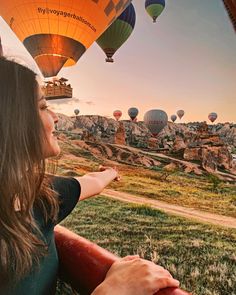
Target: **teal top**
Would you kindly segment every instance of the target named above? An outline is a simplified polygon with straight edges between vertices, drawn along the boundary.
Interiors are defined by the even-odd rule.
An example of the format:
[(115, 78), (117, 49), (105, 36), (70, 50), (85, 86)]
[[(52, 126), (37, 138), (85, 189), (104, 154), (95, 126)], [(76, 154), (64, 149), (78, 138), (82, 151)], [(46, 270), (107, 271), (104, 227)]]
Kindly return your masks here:
[[(0, 290), (0, 294), (9, 295), (48, 295), (55, 294), (57, 277), (58, 269), (58, 259), (57, 252), (54, 239), (54, 228), (55, 224), (51, 222), (45, 223), (42, 213), (39, 209), (34, 209), (34, 215), (35, 219), (38, 224), (43, 235), (44, 240), (48, 246), (48, 255), (41, 260), (40, 265), (38, 269), (32, 269), (28, 276), (21, 280), (14, 286), (7, 286), (8, 289)], [(58, 223), (64, 219), (73, 209), (78, 202), (81, 190), (79, 182), (74, 178), (70, 178), (54, 176), (52, 185), (54, 190), (58, 192), (59, 196), (59, 208)]]

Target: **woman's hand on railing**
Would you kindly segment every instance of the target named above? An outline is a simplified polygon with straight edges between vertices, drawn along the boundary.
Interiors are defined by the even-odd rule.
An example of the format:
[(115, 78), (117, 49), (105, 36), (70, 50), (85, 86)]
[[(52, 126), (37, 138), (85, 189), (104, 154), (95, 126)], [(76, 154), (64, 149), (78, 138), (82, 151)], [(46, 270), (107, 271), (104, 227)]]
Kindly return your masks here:
[[(90, 294), (97, 295), (135, 294), (175, 295), (189, 295), (191, 294), (178, 288), (178, 283), (170, 277), (168, 272), (161, 267), (157, 267), (154, 263), (141, 259), (137, 255), (120, 258), (110, 252), (87, 240), (81, 237), (61, 226), (57, 225), (55, 229), (55, 234), (60, 264), (60, 278), (71, 284), (74, 289), (79, 291), (80, 294), (86, 295)], [(135, 291), (127, 293), (125, 288), (130, 288), (129, 282), (135, 283)], [(167, 282), (162, 281), (163, 276), (168, 279)], [(114, 287), (118, 287), (120, 291), (115, 292)], [(143, 292), (149, 288), (146, 286), (150, 286), (151, 290)], [(166, 285), (176, 287), (169, 287), (165, 288)]]
[(179, 286), (179, 281), (175, 280), (168, 271), (164, 269), (164, 268), (149, 261), (142, 259), (137, 256), (127, 256), (113, 263), (111, 267), (108, 272), (104, 281), (92, 294), (95, 295), (106, 294), (121, 295), (134, 295), (138, 294), (143, 295), (152, 295), (164, 288), (171, 287), (175, 287), (175, 288)]

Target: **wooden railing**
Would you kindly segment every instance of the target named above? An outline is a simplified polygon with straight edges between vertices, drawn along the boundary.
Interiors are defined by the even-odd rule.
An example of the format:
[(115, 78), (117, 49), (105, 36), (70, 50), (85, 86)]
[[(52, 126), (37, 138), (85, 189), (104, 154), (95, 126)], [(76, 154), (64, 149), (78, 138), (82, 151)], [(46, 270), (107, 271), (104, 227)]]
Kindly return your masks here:
[[(81, 237), (67, 229), (59, 225), (55, 226), (55, 239), (58, 252), (60, 266), (59, 269), (59, 275), (61, 279), (69, 284), (82, 295), (86, 295), (91, 294), (94, 289), (104, 280), (107, 272), (113, 263), (119, 258), (110, 252), (87, 240)], [(156, 295), (190, 295), (190, 294), (178, 288), (166, 288), (157, 292)]]

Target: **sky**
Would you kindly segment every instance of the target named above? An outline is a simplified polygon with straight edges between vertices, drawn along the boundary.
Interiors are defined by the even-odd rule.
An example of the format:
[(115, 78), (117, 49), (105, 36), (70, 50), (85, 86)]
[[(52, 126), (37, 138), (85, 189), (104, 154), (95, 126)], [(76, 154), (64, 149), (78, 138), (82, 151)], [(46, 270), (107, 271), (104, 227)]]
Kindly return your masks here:
[[(106, 63), (104, 53), (95, 42), (80, 59), (75, 66), (63, 69), (59, 72), (58, 77), (66, 77), (73, 88), (73, 99), (49, 101), (52, 110), (72, 116), (75, 108), (79, 109), (81, 115), (97, 115), (112, 117), (113, 111), (117, 109), (121, 110), (123, 114), (121, 119), (128, 119), (128, 109), (136, 106), (139, 110), (138, 120), (143, 120), (144, 113), (151, 109), (160, 109), (165, 110), (169, 117), (179, 109), (185, 109), (185, 115), (180, 122), (207, 121), (208, 113), (215, 112), (219, 115), (216, 122), (236, 122), (236, 38), (234, 30), (221, 0), (167, 0), (165, 9), (154, 24), (144, 8), (144, 0), (132, 0), (136, 13), (136, 24), (133, 32), (127, 41), (114, 55), (115, 63)], [(0, 17), (0, 34), (5, 54), (25, 61), (32, 69), (39, 72), (35, 63), (24, 47), (4, 21)]]

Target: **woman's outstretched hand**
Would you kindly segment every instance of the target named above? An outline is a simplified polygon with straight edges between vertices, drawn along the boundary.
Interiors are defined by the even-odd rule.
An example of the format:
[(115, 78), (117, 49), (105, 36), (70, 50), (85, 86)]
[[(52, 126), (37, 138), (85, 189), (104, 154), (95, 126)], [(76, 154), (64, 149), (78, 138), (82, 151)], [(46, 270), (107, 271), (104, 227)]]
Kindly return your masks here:
[(161, 289), (168, 287), (179, 287), (179, 281), (175, 280), (167, 270), (162, 267), (157, 265), (152, 262), (142, 259), (137, 256), (127, 256), (114, 263), (109, 270), (103, 283), (96, 288), (92, 295), (106, 295), (110, 294), (115, 295), (153, 295)]
[(107, 171), (111, 170), (109, 171), (115, 171), (117, 175), (114, 179), (115, 181), (119, 181), (121, 180), (121, 176), (119, 174), (118, 170), (116, 166), (110, 167), (101, 165), (100, 164), (99, 169), (100, 172), (108, 170)]
[(118, 181), (120, 180), (120, 176), (116, 167), (112, 168), (112, 167), (103, 166), (99, 166), (98, 170), (100, 171), (88, 173), (83, 176), (79, 177), (75, 177), (79, 182), (81, 187), (80, 200), (83, 200), (90, 197), (100, 194), (106, 186), (110, 184), (113, 180)]

